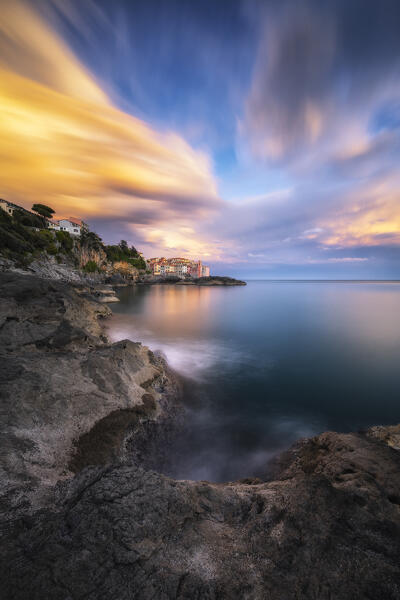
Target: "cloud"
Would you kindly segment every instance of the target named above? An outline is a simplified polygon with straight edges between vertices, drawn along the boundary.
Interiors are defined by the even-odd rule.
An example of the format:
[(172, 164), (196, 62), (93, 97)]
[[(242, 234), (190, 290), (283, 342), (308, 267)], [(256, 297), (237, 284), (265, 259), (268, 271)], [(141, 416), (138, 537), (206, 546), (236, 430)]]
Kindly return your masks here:
[[(219, 7), (216, 2), (186, 3), (172, 2), (155, 14), (156, 2), (108, 3), (49, 0), (34, 2), (0, 0), (0, 195), (27, 206), (38, 201), (52, 205), (60, 215), (81, 215), (110, 242), (124, 237), (151, 255), (189, 254), (233, 265), (317, 264), (348, 267), (388, 260), (398, 262), (400, 243), (400, 179), (397, 171), (400, 157), (400, 37), (400, 9), (394, 0), (321, 1), (245, 2), (246, 19), (235, 2)], [(194, 150), (180, 134), (162, 129), (160, 123), (188, 133), (203, 148), (213, 147), (220, 179), (216, 180), (208, 151)], [(228, 147), (237, 121), (240, 125), (236, 148)], [(219, 199), (217, 183), (233, 197), (224, 202)], [(152, 126), (136, 116), (151, 116)]]
[(393, 0), (377, 3), (372, 0), (325, 2), (306, 0), (302, 2), (284, 0), (278, 3), (253, 3), (253, 13), (260, 23), (260, 41), (252, 81), (238, 133), (238, 143), (271, 173), (284, 173), (292, 193), (272, 205), (269, 201), (243, 202), (247, 209), (237, 209), (229, 228), (251, 259), (277, 264), (344, 264), (373, 262), (368, 249), (380, 249), (375, 260), (399, 261), (400, 233), (400, 179), (397, 171), (400, 158), (400, 85), (398, 75), (400, 71), (400, 5)]
[[(181, 227), (209, 217), (220, 205), (210, 159), (205, 153), (193, 150), (181, 137), (173, 133), (159, 133), (144, 122), (115, 108), (100, 85), (43, 19), (25, 3), (17, 1), (1, 3), (2, 17), (0, 28), (0, 107), (1, 111), (0, 134), (0, 167), (1, 195), (27, 206), (37, 201), (52, 205), (60, 215), (77, 214), (86, 219), (119, 219), (133, 231), (140, 225), (140, 236), (151, 244), (155, 239), (162, 246)], [(193, 234), (180, 230), (175, 242), (195, 251), (207, 248), (207, 242), (192, 244)]]
[(309, 185), (300, 185), (284, 195), (281, 190), (266, 197), (249, 198), (234, 206), (226, 206), (214, 222), (212, 232), (223, 231), (225, 240), (229, 240), (221, 261), (227, 263), (241, 263), (265, 265), (290, 265), (335, 264), (339, 265), (369, 263), (382, 264), (386, 261), (393, 265), (398, 264), (400, 257), (400, 201), (398, 176), (394, 172), (372, 185), (368, 182), (335, 186), (326, 190), (318, 180)]
[(248, 136), (254, 153), (263, 159), (304, 163), (313, 167), (334, 152), (349, 156), (369, 145), (371, 116), (386, 103), (399, 98), (400, 90), (398, 71), (400, 64), (400, 7), (395, 0), (378, 3), (373, 0), (356, 0), (351, 3), (344, 0), (328, 3), (312, 0), (301, 2), (285, 0), (278, 5), (271, 3), (264, 11), (264, 30), (262, 35), (251, 89), (247, 101), (243, 131)]
[(0, 4), (2, 18), (0, 22), (0, 55), (2, 65), (12, 72), (41, 83), (54, 90), (72, 97), (103, 104), (108, 104), (107, 96), (100, 88), (87, 70), (82, 66), (62, 40), (57, 36), (32, 8), (21, 0), (10, 1), (2, 0)]
[(392, 172), (380, 178), (374, 178), (372, 182), (357, 183), (348, 193), (344, 194), (340, 201), (336, 201), (334, 207), (319, 216), (319, 222), (325, 231), (319, 238), (321, 243), (328, 246), (336, 246), (349, 247), (362, 245), (372, 247), (382, 245), (389, 245), (400, 246), (400, 179), (397, 172)]
[(307, 262), (314, 264), (335, 263), (356, 263), (368, 261), (369, 259), (365, 257), (332, 257), (325, 260), (321, 259), (311, 259)]

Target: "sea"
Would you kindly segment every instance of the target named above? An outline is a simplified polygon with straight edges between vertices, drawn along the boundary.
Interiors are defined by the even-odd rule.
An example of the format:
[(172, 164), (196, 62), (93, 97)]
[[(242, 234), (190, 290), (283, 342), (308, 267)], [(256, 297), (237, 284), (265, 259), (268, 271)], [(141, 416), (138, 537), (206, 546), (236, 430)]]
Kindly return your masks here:
[(164, 355), (171, 366), (184, 380), (186, 417), (185, 426), (175, 442), (172, 466), (167, 474), (179, 479), (207, 480), (216, 482), (231, 481), (246, 477), (263, 477), (270, 460), (298, 440), (328, 430), (344, 432), (360, 431), (373, 425), (400, 423), (400, 282), (365, 281), (247, 281), (244, 287), (210, 287), (163, 285), (126, 287), (118, 291), (120, 302), (112, 305), (113, 315), (108, 324), (108, 333), (113, 341), (124, 339), (139, 341)]

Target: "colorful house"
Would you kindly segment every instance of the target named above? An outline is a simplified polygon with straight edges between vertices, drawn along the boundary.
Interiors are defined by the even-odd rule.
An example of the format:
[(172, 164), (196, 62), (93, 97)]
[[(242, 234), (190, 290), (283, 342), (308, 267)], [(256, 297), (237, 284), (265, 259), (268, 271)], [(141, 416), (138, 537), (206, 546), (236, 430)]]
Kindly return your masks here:
[(195, 278), (198, 278), (202, 276), (209, 276), (210, 270), (208, 266), (202, 264), (201, 260), (195, 261), (189, 259), (180, 257), (168, 258), (160, 257), (162, 258), (150, 258), (147, 262), (150, 269), (154, 275), (175, 275), (182, 278), (189, 275)]

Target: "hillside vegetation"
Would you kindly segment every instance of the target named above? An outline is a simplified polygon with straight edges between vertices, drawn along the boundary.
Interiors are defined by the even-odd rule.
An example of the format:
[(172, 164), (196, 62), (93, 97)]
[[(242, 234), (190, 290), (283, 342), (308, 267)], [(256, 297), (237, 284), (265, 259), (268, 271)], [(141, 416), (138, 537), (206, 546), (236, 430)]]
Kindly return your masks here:
[(94, 232), (90, 231), (87, 225), (83, 225), (80, 236), (73, 236), (65, 231), (55, 231), (48, 228), (48, 219), (54, 211), (50, 208), (40, 205), (33, 205), (38, 214), (15, 210), (12, 216), (0, 208), (0, 255), (15, 262), (17, 266), (26, 267), (35, 259), (54, 257), (57, 262), (66, 262), (74, 267), (90, 273), (99, 272), (116, 264), (121, 272), (129, 270), (133, 267), (139, 270), (146, 270), (146, 264), (143, 258), (133, 246), (129, 247), (125, 239), (116, 245), (105, 245), (100, 237)]

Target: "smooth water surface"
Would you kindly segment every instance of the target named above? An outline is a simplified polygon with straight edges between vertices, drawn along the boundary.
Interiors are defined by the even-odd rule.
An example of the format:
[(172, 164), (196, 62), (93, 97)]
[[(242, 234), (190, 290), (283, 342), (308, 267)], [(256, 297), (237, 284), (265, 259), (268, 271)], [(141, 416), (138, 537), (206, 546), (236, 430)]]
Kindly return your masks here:
[(174, 477), (222, 481), (263, 474), (268, 458), (300, 438), (326, 430), (351, 431), (377, 424), (389, 424), (400, 422), (400, 283), (382, 282), (314, 282), (252, 281), (245, 287), (208, 287), (161, 285), (124, 288), (119, 293), (121, 302), (112, 306), (114, 314), (109, 324), (109, 335), (114, 341), (127, 338), (145, 343), (153, 350), (161, 350), (173, 368), (189, 380), (186, 402), (189, 413), (187, 428), (175, 449), (176, 455), (171, 473)]

